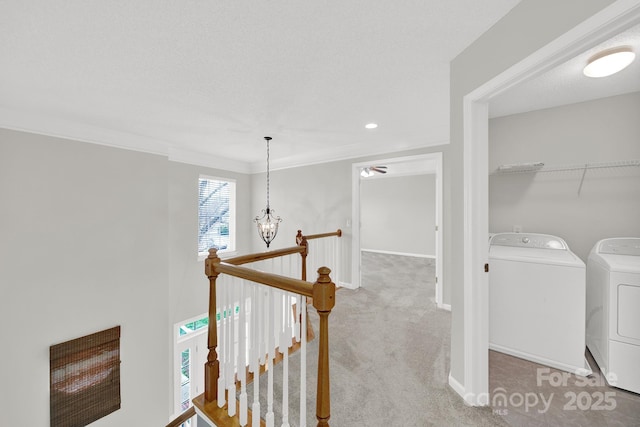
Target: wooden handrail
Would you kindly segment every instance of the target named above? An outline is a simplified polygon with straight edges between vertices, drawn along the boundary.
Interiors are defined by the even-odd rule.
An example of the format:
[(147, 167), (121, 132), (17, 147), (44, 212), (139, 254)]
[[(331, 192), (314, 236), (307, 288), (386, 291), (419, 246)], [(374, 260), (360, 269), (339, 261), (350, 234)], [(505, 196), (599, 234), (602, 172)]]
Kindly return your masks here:
[(248, 263), (255, 262), (287, 255), (299, 253), (302, 253), (305, 249), (299, 246), (292, 247), (276, 250), (252, 254), (239, 256), (226, 259), (222, 260), (226, 263), (234, 265), (240, 265)]
[(178, 427), (191, 418), (196, 415), (195, 407), (191, 406), (185, 411), (176, 418), (169, 423), (166, 427)]
[[(224, 273), (232, 276), (259, 283), (289, 292), (300, 294), (307, 297), (313, 297), (313, 285), (308, 282), (275, 274), (257, 271), (252, 269), (229, 264), (225, 262), (214, 263), (215, 272), (220, 273)], [(211, 248), (209, 257), (211, 258), (211, 253), (216, 250)], [(213, 254), (215, 258), (215, 252)]]
[(308, 240), (334, 236), (341, 237), (342, 233), (341, 229), (336, 230), (338, 231), (332, 232), (324, 233), (309, 235), (302, 235), (302, 231), (298, 229), (298, 236), (302, 236)]

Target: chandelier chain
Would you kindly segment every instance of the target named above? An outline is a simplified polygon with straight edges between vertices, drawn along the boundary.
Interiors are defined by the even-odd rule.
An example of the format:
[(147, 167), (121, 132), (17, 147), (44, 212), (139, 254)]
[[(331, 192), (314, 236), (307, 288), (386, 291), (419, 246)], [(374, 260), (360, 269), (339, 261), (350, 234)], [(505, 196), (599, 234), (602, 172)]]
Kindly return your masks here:
[(269, 163), (269, 159), (270, 155), (269, 150), (269, 140), (267, 140), (267, 173), (266, 177), (267, 189), (267, 202), (266, 206), (268, 212), (270, 208), (270, 203), (269, 192), (270, 188), (269, 181), (270, 183)]

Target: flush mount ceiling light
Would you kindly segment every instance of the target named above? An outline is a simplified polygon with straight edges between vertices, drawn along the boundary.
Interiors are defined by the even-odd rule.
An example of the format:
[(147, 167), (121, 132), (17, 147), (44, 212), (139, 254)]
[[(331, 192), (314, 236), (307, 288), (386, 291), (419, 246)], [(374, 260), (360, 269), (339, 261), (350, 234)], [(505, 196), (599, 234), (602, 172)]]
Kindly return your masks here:
[(267, 136), (263, 138), (267, 141), (267, 155), (266, 186), (266, 208), (262, 210), (262, 216), (256, 216), (254, 220), (257, 225), (259, 235), (266, 244), (268, 249), (271, 242), (277, 235), (279, 223), (283, 220), (278, 216), (274, 216), (275, 210), (270, 209), (269, 192), (270, 177), (269, 172), (269, 143), (272, 138)]
[(605, 50), (598, 53), (590, 58), (583, 71), (584, 74), (589, 77), (605, 77), (617, 73), (632, 63), (635, 58), (635, 54), (630, 46), (623, 46)]
[(374, 129), (378, 127), (379, 126), (375, 123), (368, 123), (370, 124), (366, 124), (365, 127), (367, 129)]

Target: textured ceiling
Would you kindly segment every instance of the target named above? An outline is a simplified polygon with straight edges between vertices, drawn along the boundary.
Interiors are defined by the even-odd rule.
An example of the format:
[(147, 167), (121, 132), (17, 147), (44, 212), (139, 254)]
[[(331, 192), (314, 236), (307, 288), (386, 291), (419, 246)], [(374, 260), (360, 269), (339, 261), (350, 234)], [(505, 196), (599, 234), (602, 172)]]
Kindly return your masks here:
[[(640, 91), (640, 25), (636, 25), (593, 47), (592, 47), (560, 65), (529, 81), (522, 83), (492, 99), (489, 105), (491, 117), (497, 117), (547, 108)], [(637, 56), (635, 61), (619, 73), (603, 78), (592, 78), (584, 76), (583, 69), (592, 56), (604, 50), (621, 46), (629, 46), (633, 49)]]
[[(271, 155), (273, 168), (435, 145), (449, 140), (449, 61), (517, 4), (518, 0), (406, 0), (391, 2), (358, 0), (313, 2), (271, 1), (174, 1), (6, 0), (0, 3), (0, 126), (171, 155), (175, 159), (248, 172), (264, 169), (265, 135), (272, 136)], [(365, 123), (378, 122), (377, 130), (364, 130)]]

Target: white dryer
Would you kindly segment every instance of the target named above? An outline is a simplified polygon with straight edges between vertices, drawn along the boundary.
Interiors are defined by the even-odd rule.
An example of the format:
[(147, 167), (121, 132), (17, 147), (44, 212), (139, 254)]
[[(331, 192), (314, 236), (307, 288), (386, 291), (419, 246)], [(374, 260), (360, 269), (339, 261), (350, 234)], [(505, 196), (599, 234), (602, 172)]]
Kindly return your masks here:
[(611, 238), (599, 241), (591, 251), (587, 264), (587, 317), (586, 322), (587, 346), (610, 385), (640, 394), (640, 238)]
[(570, 250), (565, 241), (557, 236), (529, 233), (496, 233), (489, 241), (489, 347), (494, 350), (552, 367), (585, 376), (592, 373), (585, 356), (585, 308), (586, 292), (585, 287), (586, 267), (584, 262)]

